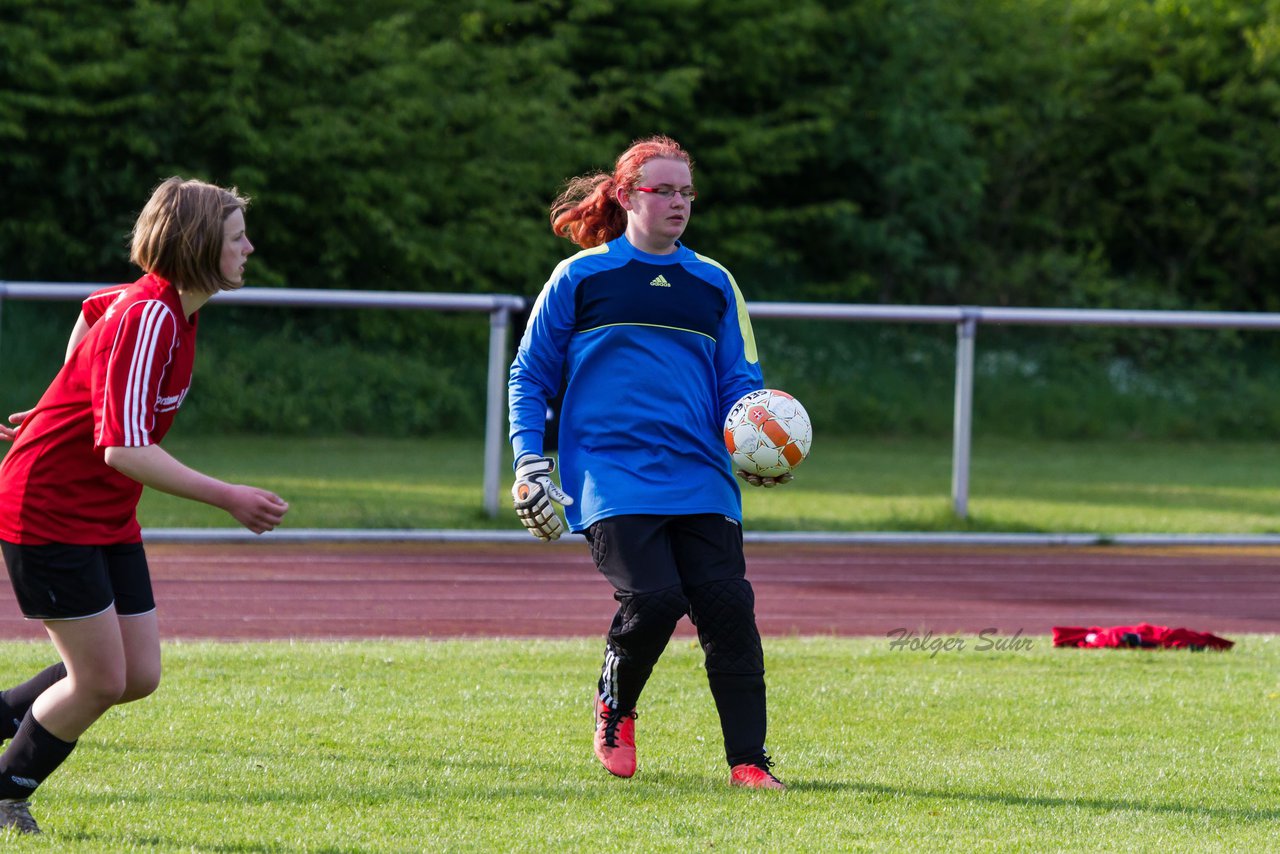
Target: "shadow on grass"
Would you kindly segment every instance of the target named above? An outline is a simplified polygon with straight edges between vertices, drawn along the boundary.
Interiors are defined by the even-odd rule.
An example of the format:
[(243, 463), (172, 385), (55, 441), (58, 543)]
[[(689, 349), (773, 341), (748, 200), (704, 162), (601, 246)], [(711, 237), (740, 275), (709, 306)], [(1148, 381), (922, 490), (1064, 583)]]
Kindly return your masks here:
[[(1270, 824), (1280, 818), (1280, 809), (1241, 809), (1111, 798), (1078, 798), (1066, 796), (1027, 796), (946, 789), (916, 788), (789, 778), (789, 792), (744, 792), (730, 788), (725, 780), (713, 790), (727, 797), (748, 798), (743, 804), (773, 802), (781, 804), (810, 795), (842, 794), (921, 801), (962, 802), (1012, 808), (1037, 808), (1140, 813), (1155, 815), (1198, 817), (1250, 825)], [(428, 812), (470, 802), (499, 803), (513, 799), (555, 805), (611, 800), (614, 795), (648, 797), (659, 791), (675, 796), (708, 793), (706, 776), (658, 771), (632, 781), (619, 781), (601, 774), (573, 774), (556, 784), (545, 781), (507, 782), (500, 785), (448, 786), (458, 790), (449, 795), (422, 783), (397, 782), (367, 790), (351, 802), (370, 808), (406, 803)], [(219, 843), (190, 834), (130, 836), (126, 828), (117, 831), (56, 833), (55, 839), (112, 850), (126, 847), (221, 852), (253, 852), (283, 850), (277, 841), (230, 840)], [(334, 792), (306, 786), (297, 786), (242, 792), (223, 790), (205, 793), (203, 797), (173, 793), (158, 800), (223, 804), (308, 806), (332, 800)], [(104, 803), (136, 802), (141, 809), (155, 808), (156, 793), (140, 792), (80, 796), (77, 800)], [(337, 847), (307, 848), (324, 854), (377, 850), (352, 841)], [(490, 773), (506, 767), (502, 762), (468, 762), (460, 764)]]
[[(260, 854), (264, 852), (292, 850), (280, 845), (249, 842), (242, 843), (210, 844), (204, 841), (189, 843), (177, 843), (168, 838), (152, 835), (137, 836), (77, 833), (57, 834), (57, 840), (72, 843), (100, 846), (100, 850), (143, 850), (147, 849), (164, 850), (185, 850), (215, 852), (222, 854)], [(306, 847), (307, 851), (316, 854), (351, 854), (355, 852), (372, 850), (366, 847), (354, 848), (344, 845), (329, 847)]]
[[(486, 784), (478, 780), (510, 770), (509, 764), (501, 761), (468, 760), (445, 763), (477, 774), (477, 783), (465, 783), (451, 777), (446, 783), (428, 777), (428, 781), (390, 780), (366, 787), (350, 795), (349, 802), (371, 807), (403, 801), (440, 806), (442, 801), (495, 800), (521, 799), (567, 803), (577, 800), (595, 800), (611, 790), (638, 789), (650, 794), (656, 791), (712, 791), (736, 792), (728, 784), (727, 771), (723, 780), (709, 781), (705, 776), (658, 770), (645, 773), (631, 780), (617, 780), (597, 768), (598, 773), (566, 772), (557, 784), (541, 779)], [(1007, 793), (888, 786), (882, 784), (787, 778), (788, 794), (850, 794), (909, 799), (963, 802), (1013, 807), (1065, 808), (1112, 812), (1130, 811), (1160, 815), (1186, 815), (1254, 824), (1280, 821), (1280, 808), (1230, 808), (1171, 802), (1044, 795), (1027, 796)], [(297, 784), (284, 786), (250, 786), (238, 790), (150, 792), (118, 792), (78, 795), (79, 802), (105, 804), (127, 802), (152, 805), (156, 802), (261, 805), (322, 803), (334, 796), (329, 784)], [(397, 765), (423, 770), (419, 761), (390, 762), (385, 759), (361, 762), (395, 772)], [(764, 793), (770, 797), (787, 797), (773, 793)], [(708, 782), (718, 783), (708, 790)]]
[(1268, 823), (1280, 819), (1280, 808), (1258, 809), (1240, 809), (1169, 803), (1155, 803), (1106, 798), (1075, 798), (1064, 796), (1024, 796), (1002, 793), (967, 792), (959, 790), (909, 788), (866, 783), (843, 783), (827, 781), (787, 780), (789, 792), (842, 792), (928, 800), (959, 801), (1020, 807), (1071, 808), (1104, 811), (1126, 811), (1159, 814), (1178, 814), (1253, 823)]

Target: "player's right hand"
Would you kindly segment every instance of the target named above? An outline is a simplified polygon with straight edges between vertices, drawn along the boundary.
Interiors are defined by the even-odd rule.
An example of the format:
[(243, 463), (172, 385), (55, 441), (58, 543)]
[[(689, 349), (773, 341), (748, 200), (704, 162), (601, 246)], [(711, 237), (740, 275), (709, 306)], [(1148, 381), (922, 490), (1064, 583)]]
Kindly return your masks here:
[(794, 478), (793, 472), (786, 472), (777, 476), (763, 476), (741, 470), (736, 470), (735, 475), (752, 486), (768, 488), (771, 488), (791, 482)]
[(555, 461), (547, 457), (525, 454), (517, 463), (515, 471), (516, 480), (512, 488), (514, 506), (518, 516), (530, 533), (544, 541), (559, 539), (565, 527), (551, 504), (551, 499), (562, 505), (571, 505), (575, 501), (549, 478), (555, 467)]
[(29, 415), (32, 410), (28, 410), (11, 414), (7, 420), (16, 427), (10, 427), (0, 424), (0, 440), (13, 441), (16, 437), (18, 428)]

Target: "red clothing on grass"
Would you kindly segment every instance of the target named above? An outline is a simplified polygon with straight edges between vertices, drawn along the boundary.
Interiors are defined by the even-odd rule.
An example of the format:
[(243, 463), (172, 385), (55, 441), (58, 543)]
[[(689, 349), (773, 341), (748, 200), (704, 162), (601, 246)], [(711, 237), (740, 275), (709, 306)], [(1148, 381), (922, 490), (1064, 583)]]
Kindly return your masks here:
[(1208, 649), (1219, 650), (1229, 649), (1235, 644), (1231, 641), (1206, 632), (1201, 632), (1179, 627), (1173, 628), (1145, 623), (1130, 626), (1099, 627), (1053, 626), (1053, 645), (1086, 648), (1184, 648), (1196, 650)]
[(101, 545), (141, 541), (136, 508), (143, 486), (107, 465), (103, 458), (107, 446), (140, 447), (158, 443), (167, 432), (190, 386), (195, 351), (196, 315), (186, 319), (176, 287), (150, 273), (134, 283), (99, 290), (84, 300), (82, 313), (90, 328), (28, 418), (21, 425), (13, 445), (0, 466), (0, 539), (27, 545), (54, 543)]

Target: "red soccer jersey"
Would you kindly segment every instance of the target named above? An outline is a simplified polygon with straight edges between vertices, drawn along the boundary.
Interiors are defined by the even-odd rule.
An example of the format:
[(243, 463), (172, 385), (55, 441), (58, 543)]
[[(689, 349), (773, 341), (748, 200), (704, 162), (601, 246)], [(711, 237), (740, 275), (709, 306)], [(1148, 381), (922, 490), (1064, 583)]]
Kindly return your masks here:
[(96, 291), (83, 302), (83, 315), (90, 328), (20, 429), (0, 468), (0, 539), (22, 544), (67, 543), (81, 545), (103, 545), (141, 540), (135, 509), (143, 487), (104, 462), (104, 449), (114, 446), (136, 447), (158, 443), (165, 435), (188, 390), (193, 369), (197, 315), (185, 318), (178, 292), (168, 281), (149, 274), (134, 283)]

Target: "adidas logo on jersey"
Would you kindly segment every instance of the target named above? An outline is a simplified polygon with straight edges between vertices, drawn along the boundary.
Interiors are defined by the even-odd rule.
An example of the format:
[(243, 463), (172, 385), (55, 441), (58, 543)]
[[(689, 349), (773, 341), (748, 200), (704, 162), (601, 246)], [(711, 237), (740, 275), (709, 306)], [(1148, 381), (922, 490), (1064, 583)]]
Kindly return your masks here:
[(649, 283), (651, 287), (665, 287), (667, 288), (672, 287), (671, 283), (661, 274)]

